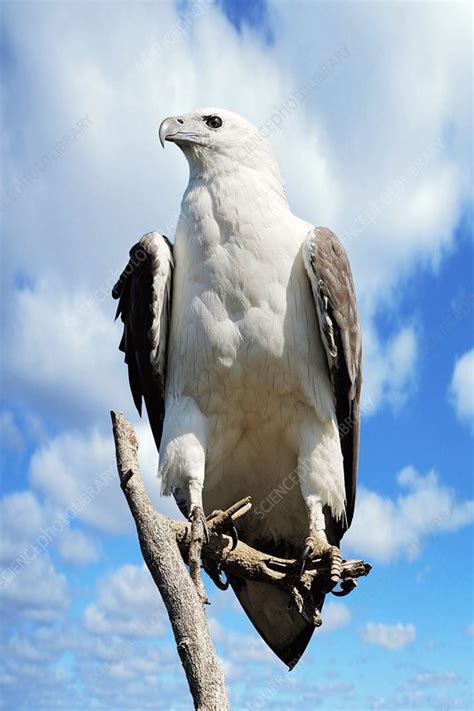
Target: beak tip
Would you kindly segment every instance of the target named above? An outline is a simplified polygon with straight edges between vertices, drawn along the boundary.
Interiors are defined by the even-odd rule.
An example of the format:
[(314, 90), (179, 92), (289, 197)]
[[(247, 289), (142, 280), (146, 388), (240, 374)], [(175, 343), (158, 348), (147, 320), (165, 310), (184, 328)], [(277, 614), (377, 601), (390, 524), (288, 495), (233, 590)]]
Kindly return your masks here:
[(165, 147), (165, 143), (164, 142), (166, 138), (167, 132), (167, 125), (170, 120), (169, 118), (165, 118), (161, 123), (159, 127), (159, 131), (158, 131), (160, 143), (163, 148)]

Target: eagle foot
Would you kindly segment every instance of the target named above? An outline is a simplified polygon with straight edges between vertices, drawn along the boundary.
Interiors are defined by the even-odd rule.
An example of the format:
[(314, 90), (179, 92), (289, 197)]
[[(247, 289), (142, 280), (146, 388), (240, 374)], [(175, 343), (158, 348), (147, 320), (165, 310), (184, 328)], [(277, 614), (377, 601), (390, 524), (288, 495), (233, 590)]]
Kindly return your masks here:
[(200, 563), (202, 546), (204, 541), (209, 542), (210, 538), (209, 531), (203, 509), (199, 506), (194, 506), (189, 517), (191, 525), (191, 532), (188, 559), (190, 575), (196, 587), (198, 595), (202, 604), (209, 604), (202, 580)]
[(302, 577), (309, 561), (313, 561), (320, 559), (327, 560), (330, 568), (329, 573), (328, 586), (324, 592), (329, 592), (335, 587), (341, 578), (343, 564), (340, 552), (337, 546), (330, 545), (322, 536), (313, 536), (306, 537), (304, 548), (300, 558), (300, 577)]

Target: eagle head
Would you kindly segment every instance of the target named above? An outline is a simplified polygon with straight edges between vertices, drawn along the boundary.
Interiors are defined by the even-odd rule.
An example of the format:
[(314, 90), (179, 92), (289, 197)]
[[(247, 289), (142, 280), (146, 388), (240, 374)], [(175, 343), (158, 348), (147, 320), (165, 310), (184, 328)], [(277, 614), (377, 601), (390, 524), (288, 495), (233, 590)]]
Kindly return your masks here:
[(227, 172), (233, 173), (241, 168), (264, 173), (270, 173), (281, 183), (280, 171), (271, 144), (260, 129), (242, 117), (228, 110), (216, 108), (202, 108), (186, 114), (165, 118), (161, 123), (159, 129), (160, 141), (164, 148), (165, 141), (177, 144), (186, 156), (193, 178), (198, 174), (210, 174), (214, 177)]

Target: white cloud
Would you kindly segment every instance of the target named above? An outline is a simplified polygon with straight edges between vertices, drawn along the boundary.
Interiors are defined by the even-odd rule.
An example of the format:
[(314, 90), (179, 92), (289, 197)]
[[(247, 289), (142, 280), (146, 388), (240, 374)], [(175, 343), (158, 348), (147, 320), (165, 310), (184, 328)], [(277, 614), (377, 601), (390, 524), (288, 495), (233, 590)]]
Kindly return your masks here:
[(0, 414), (0, 441), (5, 449), (20, 453), (24, 452), (26, 445), (36, 445), (40, 442), (45, 440), (46, 436), (46, 432), (44, 424), (40, 418), (29, 412), (22, 411), (20, 416), (12, 411), (6, 410)]
[[(253, 629), (251, 634), (241, 634), (223, 624), (215, 616), (210, 616), (208, 621), (212, 639), (216, 643), (223, 649), (227, 663), (242, 663), (243, 655), (243, 650), (245, 650), (245, 661), (261, 663), (275, 663), (276, 659), (274, 654)], [(242, 609), (239, 614), (243, 614)]]
[[(106, 437), (93, 430), (89, 433), (66, 432), (57, 436), (35, 451), (30, 462), (30, 480), (32, 487), (42, 493), (51, 507), (63, 513), (69, 508), (73, 509), (81, 522), (108, 533), (134, 532), (133, 520), (119, 485), (112, 434)], [(157, 510), (176, 518), (182, 518), (172, 498), (160, 496), (160, 483), (157, 477), (158, 454), (148, 424), (144, 417), (144, 422), (134, 423), (139, 443), (140, 470), (151, 499)]]
[(465, 629), (465, 634), (469, 636), (474, 636), (474, 622), (469, 624), (468, 624)]
[(96, 431), (87, 436), (76, 433), (66, 433), (52, 439), (33, 454), (30, 465), (30, 480), (33, 487), (42, 493), (54, 508), (60, 508), (64, 512), (70, 507), (80, 521), (104, 531), (118, 533), (129, 529), (130, 515), (122, 492), (118, 484), (118, 476), (116, 472), (112, 437), (101, 437)]
[(224, 658), (218, 656), (218, 662), (222, 669), (226, 680), (239, 680), (241, 676), (241, 667), (236, 663)]
[(13, 413), (5, 411), (0, 414), (0, 440), (5, 450), (22, 451), (24, 444), (23, 436), (20, 429), (15, 421)]
[(330, 600), (324, 605), (322, 613), (322, 626), (317, 631), (320, 633), (333, 631), (334, 630), (347, 625), (351, 622), (351, 613), (348, 607), (342, 603)]
[(0, 502), (1, 537), (0, 542), (0, 559), (2, 570), (0, 577), (0, 596), (5, 614), (17, 617), (23, 616), (37, 620), (51, 620), (57, 617), (67, 608), (69, 600), (68, 588), (65, 576), (56, 571), (50, 559), (50, 549), (56, 547), (64, 561), (80, 564), (84, 564), (97, 560), (98, 550), (93, 540), (80, 529), (70, 530), (67, 516), (49, 503), (40, 500), (38, 496), (30, 490), (8, 494)]
[(440, 483), (435, 472), (422, 476), (412, 467), (406, 467), (398, 474), (398, 484), (406, 493), (401, 494), (394, 500), (360, 486), (354, 520), (350, 530), (344, 539), (343, 544), (359, 555), (366, 555), (370, 560), (387, 563), (402, 558), (412, 560), (418, 556), (424, 541), (430, 536), (443, 532), (454, 531), (474, 520), (474, 500), (457, 501), (453, 490)]
[(33, 492), (29, 491), (11, 493), (0, 500), (0, 517), (2, 534), (0, 538), (0, 559), (3, 564), (8, 565), (17, 557), (21, 555), (39, 533), (42, 526), (46, 524), (46, 519), (44, 510), (38, 499)]
[(3, 617), (17, 623), (26, 617), (36, 621), (52, 621), (61, 616), (69, 605), (69, 594), (67, 582), (65, 576), (56, 572), (47, 555), (43, 555), (35, 558), (17, 571), (8, 571), (8, 578), (4, 579), (2, 574), (2, 583), (0, 587), (0, 597)]
[(61, 535), (58, 541), (58, 550), (64, 561), (79, 565), (84, 565), (92, 562), (96, 562), (99, 559), (100, 553), (97, 545), (93, 539), (82, 531), (78, 529), (67, 529)]
[(399, 623), (394, 625), (379, 623), (369, 622), (360, 629), (360, 635), (361, 639), (364, 644), (370, 644), (382, 647), (388, 650), (397, 650), (405, 648), (415, 640), (416, 634), (415, 626), (412, 624), (403, 624)]
[(131, 406), (125, 368), (122, 363), (122, 356), (118, 353), (119, 329), (113, 325), (113, 309), (110, 303), (108, 311), (101, 302), (93, 309), (91, 319), (83, 311), (83, 304), (88, 296), (86, 291), (68, 291), (61, 283), (50, 281), (42, 281), (33, 288), (16, 291), (10, 307), (11, 311), (6, 337), (7, 344), (6, 363), (10, 376), (10, 386), (16, 394), (28, 395), (34, 406), (40, 405), (42, 410), (59, 418), (65, 410), (68, 414), (68, 420), (83, 423), (98, 421), (104, 422), (110, 409), (118, 409)]
[(1, 536), (0, 541), (0, 560), (2, 567), (0, 575), (0, 597), (5, 608), (12, 616), (20, 614), (38, 620), (52, 620), (67, 608), (69, 597), (65, 576), (56, 571), (50, 559), (51, 550), (57, 550), (64, 561), (80, 565), (96, 561), (99, 556), (99, 550), (94, 540), (80, 529), (70, 530), (67, 512), (58, 510), (52, 502), (41, 501), (33, 491), (23, 491), (6, 495), (0, 501)]
[[(2, 687), (2, 701), (9, 708), (23, 707), (39, 709), (89, 709), (93, 698), (98, 708), (117, 709), (166, 708), (168, 698), (176, 699), (176, 709), (186, 708), (184, 701), (187, 690), (183, 685), (182, 669), (171, 637), (166, 647), (157, 648), (155, 639), (131, 641), (114, 633), (101, 637), (78, 627), (71, 620), (61, 623), (17, 626), (16, 630), (4, 640), (2, 656), (0, 660), (0, 683)], [(74, 655), (74, 673), (71, 672), (71, 655)]]
[(166, 621), (167, 617), (160, 595), (145, 565), (140, 566), (125, 565), (103, 579), (99, 586), (99, 592), (97, 601), (89, 605), (84, 612), (84, 625), (87, 630), (96, 634), (123, 635), (134, 637), (161, 636), (168, 629)]
[(460, 677), (456, 672), (448, 671), (424, 671), (418, 673), (413, 677), (407, 681), (407, 685), (411, 687), (430, 687), (450, 685), (459, 681)]
[(404, 327), (385, 344), (382, 344), (370, 324), (364, 329), (364, 362), (363, 366), (364, 384), (362, 396), (363, 400), (364, 412), (369, 414), (377, 409), (382, 403), (386, 402), (395, 408), (400, 407), (411, 394), (415, 385), (416, 367), (416, 360), (418, 348), (415, 330), (411, 327)]
[(460, 420), (471, 426), (472, 431), (474, 432), (474, 348), (466, 353), (456, 361), (450, 385), (450, 398), (459, 419)]

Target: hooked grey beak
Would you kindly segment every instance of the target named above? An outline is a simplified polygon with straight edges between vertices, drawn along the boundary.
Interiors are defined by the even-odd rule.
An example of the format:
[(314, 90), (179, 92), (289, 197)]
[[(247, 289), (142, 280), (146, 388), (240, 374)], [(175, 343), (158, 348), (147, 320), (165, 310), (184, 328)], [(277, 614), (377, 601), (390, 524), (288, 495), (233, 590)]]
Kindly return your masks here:
[(159, 129), (159, 137), (161, 145), (164, 147), (164, 141), (176, 143), (181, 147), (184, 144), (199, 142), (203, 139), (203, 135), (197, 131), (186, 129), (185, 119), (179, 117), (166, 117), (161, 123)]
[(168, 139), (168, 135), (169, 136), (178, 131), (179, 124), (176, 118), (172, 117), (166, 117), (161, 123), (159, 129), (159, 139), (163, 148), (164, 146), (164, 141)]

